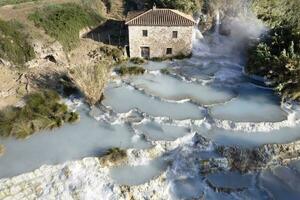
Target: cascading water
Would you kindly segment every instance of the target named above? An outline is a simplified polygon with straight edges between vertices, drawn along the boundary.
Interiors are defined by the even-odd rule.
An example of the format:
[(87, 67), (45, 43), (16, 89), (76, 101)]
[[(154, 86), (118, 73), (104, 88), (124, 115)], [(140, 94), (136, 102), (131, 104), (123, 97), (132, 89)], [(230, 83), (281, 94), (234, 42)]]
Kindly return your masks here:
[(196, 25), (194, 31), (195, 36), (194, 34), (194, 40), (196, 41), (200, 40), (204, 38), (203, 35), (199, 29), (199, 27), (198, 27), (200, 22), (200, 18), (199, 16), (196, 20)]
[(219, 35), (220, 31), (220, 27), (221, 23), (220, 18), (220, 12), (218, 9), (216, 12), (216, 16), (215, 19), (216, 17), (215, 22), (215, 32), (214, 33), (218, 35)]

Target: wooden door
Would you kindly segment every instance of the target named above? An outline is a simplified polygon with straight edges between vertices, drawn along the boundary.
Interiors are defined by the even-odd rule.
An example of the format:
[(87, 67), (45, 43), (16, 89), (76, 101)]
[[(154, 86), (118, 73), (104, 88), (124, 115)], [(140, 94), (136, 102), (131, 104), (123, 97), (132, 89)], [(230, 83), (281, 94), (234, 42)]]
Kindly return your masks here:
[(148, 47), (141, 47), (141, 56), (146, 59), (149, 59), (150, 57), (150, 48)]

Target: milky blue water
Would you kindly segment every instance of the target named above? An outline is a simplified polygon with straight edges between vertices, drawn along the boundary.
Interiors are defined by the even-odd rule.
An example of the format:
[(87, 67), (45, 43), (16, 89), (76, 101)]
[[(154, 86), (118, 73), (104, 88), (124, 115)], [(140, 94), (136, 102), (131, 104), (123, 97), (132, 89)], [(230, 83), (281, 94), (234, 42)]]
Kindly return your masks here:
[[(163, 141), (171, 142), (195, 133), (200, 134), (216, 145), (235, 146), (246, 148), (251, 148), (270, 143), (285, 143), (300, 139), (299, 108), (282, 104), (279, 97), (271, 90), (265, 87), (264, 83), (244, 75), (243, 70), (244, 63), (240, 55), (230, 51), (222, 52), (220, 47), (227, 46), (227, 42), (211, 46), (198, 41), (192, 58), (179, 61), (149, 62), (143, 66), (148, 70), (144, 75), (123, 78), (117, 77), (109, 83), (105, 91), (105, 98), (101, 106), (91, 111), (84, 103), (76, 108), (81, 116), (80, 122), (50, 131), (44, 131), (24, 140), (7, 139), (1, 138), (0, 143), (4, 145), (6, 149), (4, 156), (0, 157), (0, 178), (11, 177), (22, 173), (31, 171), (45, 164), (56, 164), (89, 156), (100, 156), (108, 149), (113, 147), (141, 149), (153, 148), (154, 142)], [(213, 173), (205, 177), (191, 173), (194, 169), (188, 167), (178, 166), (174, 168), (166, 166), (167, 161), (161, 158), (136, 166), (128, 165), (110, 169), (110, 176), (117, 184), (132, 185), (142, 184), (158, 176), (164, 171), (173, 172), (181, 168), (181, 173), (171, 173), (169, 192), (173, 199), (186, 199), (197, 198), (202, 195), (207, 199), (298, 199), (300, 190), (299, 163), (295, 162), (288, 166), (280, 166), (257, 173), (242, 175), (235, 172)], [(183, 140), (178, 152), (181, 148), (191, 153), (184, 158), (193, 161), (216, 156), (213, 149), (194, 154), (192, 149), (187, 149)], [(233, 194), (215, 191), (208, 187), (207, 181), (219, 187), (233, 189)], [(183, 158), (181, 154), (174, 154), (168, 162)], [(161, 74), (158, 70), (168, 68), (171, 74)], [(173, 152), (165, 152), (170, 156)]]

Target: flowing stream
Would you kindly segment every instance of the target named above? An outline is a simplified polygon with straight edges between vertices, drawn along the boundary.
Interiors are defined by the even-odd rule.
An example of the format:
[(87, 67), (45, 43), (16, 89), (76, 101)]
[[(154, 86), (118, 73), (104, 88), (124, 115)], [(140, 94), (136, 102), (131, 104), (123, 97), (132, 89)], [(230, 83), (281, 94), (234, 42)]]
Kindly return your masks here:
[[(265, 86), (263, 82), (245, 75), (243, 71), (244, 60), (239, 49), (234, 49), (231, 38), (222, 37), (218, 34), (213, 34), (212, 39), (201, 40), (195, 39), (193, 57), (179, 61), (149, 62), (143, 66), (148, 70), (144, 75), (122, 78), (115, 75), (114, 79), (107, 87), (105, 91), (105, 99), (100, 107), (89, 108), (76, 98), (68, 99), (67, 103), (81, 114), (81, 121), (73, 125), (66, 125), (62, 128), (37, 134), (26, 140), (1, 139), (0, 144), (5, 145), (6, 151), (0, 159), (0, 177), (5, 178), (31, 171), (45, 164), (56, 164), (91, 156), (99, 156), (108, 149), (114, 147), (138, 149), (148, 149), (162, 142), (178, 142), (178, 148), (166, 152), (173, 163), (171, 168), (162, 157), (148, 161), (110, 169), (111, 178), (118, 184), (133, 185), (143, 184), (167, 170), (170, 184), (169, 191), (174, 199), (183, 199), (196, 198), (201, 194), (205, 194), (206, 199), (266, 199), (270, 198), (283, 199), (296, 199), (300, 194), (300, 163), (296, 161), (285, 167), (279, 165), (276, 169), (242, 175), (236, 172), (218, 172), (205, 177), (199, 174), (196, 168), (197, 158), (218, 158), (209, 146), (201, 148), (191, 144), (191, 136), (198, 133), (217, 145), (236, 145), (246, 149), (266, 144), (291, 142), (300, 138), (300, 108), (294, 104), (283, 104), (273, 91)], [(237, 192), (230, 193), (214, 191), (207, 186), (208, 181), (219, 187), (224, 187), (232, 189)], [(160, 73), (160, 69), (167, 69), (171, 73), (165, 74)]]

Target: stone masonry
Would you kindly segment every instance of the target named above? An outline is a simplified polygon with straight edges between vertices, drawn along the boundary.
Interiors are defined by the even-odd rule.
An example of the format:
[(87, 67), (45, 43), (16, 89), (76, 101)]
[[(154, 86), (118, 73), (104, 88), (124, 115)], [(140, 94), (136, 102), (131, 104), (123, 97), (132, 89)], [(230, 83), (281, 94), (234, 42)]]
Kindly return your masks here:
[[(177, 26), (129, 26), (129, 39), (130, 57), (141, 57), (141, 47), (150, 47), (150, 58), (157, 57), (163, 57), (167, 56), (167, 48), (172, 48), (172, 54), (168, 56), (172, 56), (180, 54), (189, 55), (192, 51), (192, 40), (194, 28), (193, 26), (185, 26), (181, 27)], [(172, 35), (173, 31), (178, 31), (178, 37), (173, 39)], [(147, 30), (148, 34), (148, 38), (143, 36), (143, 30)]]

